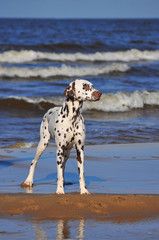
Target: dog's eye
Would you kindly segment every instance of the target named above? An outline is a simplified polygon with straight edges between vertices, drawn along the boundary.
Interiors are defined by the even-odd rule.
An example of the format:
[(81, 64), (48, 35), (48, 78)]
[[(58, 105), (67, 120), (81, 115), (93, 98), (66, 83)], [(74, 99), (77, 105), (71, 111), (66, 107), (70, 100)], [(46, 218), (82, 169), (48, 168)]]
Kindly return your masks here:
[(87, 91), (91, 89), (90, 86), (91, 85), (85, 84), (83, 85), (83, 89)]

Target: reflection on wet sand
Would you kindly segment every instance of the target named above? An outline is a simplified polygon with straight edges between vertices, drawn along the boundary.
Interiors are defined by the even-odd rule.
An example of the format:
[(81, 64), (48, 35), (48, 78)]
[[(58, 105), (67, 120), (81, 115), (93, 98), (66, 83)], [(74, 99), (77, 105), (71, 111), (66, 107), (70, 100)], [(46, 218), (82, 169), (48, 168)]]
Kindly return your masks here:
[(57, 233), (56, 240), (59, 240), (66, 239), (70, 238), (70, 228), (68, 224), (68, 221), (62, 220), (58, 220), (57, 223)]
[[(57, 223), (57, 233), (56, 240), (69, 239), (71, 238), (71, 233), (69, 224), (67, 220), (58, 220)], [(77, 238), (80, 240), (81, 240), (85, 239), (84, 234), (85, 221), (84, 219), (80, 219), (79, 222), (77, 232)]]
[[(71, 232), (71, 227), (69, 223), (71, 222), (67, 220), (59, 219), (61, 220), (57, 220), (57, 223), (56, 228), (57, 226), (57, 231), (56, 240), (71, 239), (72, 239)], [(35, 239), (38, 240), (44, 240), (48, 239), (47, 234), (41, 225), (40, 222), (35, 222), (34, 221), (33, 226), (35, 230)], [(74, 230), (75, 226), (71, 224), (74, 231), (75, 230), (77, 233), (76, 238), (79, 240), (84, 240), (85, 238), (84, 233), (85, 221), (84, 219), (80, 219), (76, 230), (75, 228)], [(54, 227), (53, 228), (54, 230)]]

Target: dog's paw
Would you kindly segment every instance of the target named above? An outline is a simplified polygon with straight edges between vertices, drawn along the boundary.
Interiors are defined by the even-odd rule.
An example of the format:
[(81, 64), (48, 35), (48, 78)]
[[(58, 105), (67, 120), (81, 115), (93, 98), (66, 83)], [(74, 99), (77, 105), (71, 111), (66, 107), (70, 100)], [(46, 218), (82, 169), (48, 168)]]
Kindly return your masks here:
[(21, 187), (25, 188), (30, 187), (28, 188), (33, 187), (33, 182), (31, 181), (26, 181), (22, 183), (21, 186)]
[(86, 188), (85, 188), (81, 190), (80, 193), (81, 194), (90, 194)]
[(56, 192), (56, 194), (65, 194), (64, 191), (64, 189), (60, 188), (58, 188)]

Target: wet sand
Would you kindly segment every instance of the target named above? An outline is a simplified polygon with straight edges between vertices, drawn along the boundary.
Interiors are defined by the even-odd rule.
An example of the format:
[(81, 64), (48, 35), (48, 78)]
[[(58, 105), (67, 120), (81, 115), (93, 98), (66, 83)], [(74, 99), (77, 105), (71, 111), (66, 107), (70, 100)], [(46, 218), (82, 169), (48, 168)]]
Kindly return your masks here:
[(0, 194), (0, 215), (4, 217), (8, 215), (19, 215), (33, 218), (34, 219), (43, 220), (68, 219), (75, 219), (84, 218), (88, 219), (93, 218), (108, 219), (116, 219), (121, 220), (125, 218), (129, 219), (131, 218), (135, 219), (147, 217), (155, 217), (159, 216), (159, 195), (113, 195), (101, 194), (81, 195), (77, 193), (60, 195), (54, 194)]
[(146, 144), (133, 144), (86, 146), (85, 151), (85, 171), (87, 187), (91, 194), (89, 195), (80, 195), (79, 190), (77, 164), (75, 160), (76, 154), (74, 150), (66, 166), (65, 181), (66, 179), (65, 191), (66, 195), (59, 195), (55, 194), (56, 188), (56, 181), (57, 177), (56, 172), (55, 146), (49, 146), (40, 160), (36, 169), (33, 188), (21, 188), (20, 184), (24, 181), (28, 173), (29, 166), (35, 152), (35, 148), (27, 149), (0, 149), (0, 216), (3, 217), (11, 216), (30, 217), (34, 219), (44, 220), (65, 218), (70, 219), (77, 219), (81, 218), (90, 219), (94, 218), (111, 219), (135, 218), (154, 217), (159, 216), (159, 176), (158, 172), (159, 166), (159, 151), (158, 149), (159, 143), (148, 143)]

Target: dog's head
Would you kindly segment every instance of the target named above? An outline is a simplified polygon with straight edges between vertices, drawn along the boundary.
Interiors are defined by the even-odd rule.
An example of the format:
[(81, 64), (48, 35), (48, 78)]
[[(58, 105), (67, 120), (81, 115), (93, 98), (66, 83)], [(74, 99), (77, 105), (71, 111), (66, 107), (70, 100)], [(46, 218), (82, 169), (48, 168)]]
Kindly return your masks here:
[(93, 85), (89, 81), (80, 79), (77, 79), (69, 84), (69, 85), (64, 92), (64, 96), (65, 95), (67, 99), (83, 101), (98, 101), (100, 98), (102, 94), (101, 92), (93, 88)]

